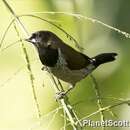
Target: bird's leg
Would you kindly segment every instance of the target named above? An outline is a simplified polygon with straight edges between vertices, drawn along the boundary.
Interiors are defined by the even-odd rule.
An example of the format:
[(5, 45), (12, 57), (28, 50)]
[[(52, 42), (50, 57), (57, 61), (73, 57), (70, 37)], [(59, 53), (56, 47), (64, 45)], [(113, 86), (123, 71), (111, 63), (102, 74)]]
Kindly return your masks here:
[(68, 94), (68, 92), (70, 92), (74, 87), (75, 86), (71, 84), (69, 87), (70, 88), (65, 91), (61, 91), (57, 93), (56, 94), (56, 100), (61, 99), (63, 99), (66, 94)]

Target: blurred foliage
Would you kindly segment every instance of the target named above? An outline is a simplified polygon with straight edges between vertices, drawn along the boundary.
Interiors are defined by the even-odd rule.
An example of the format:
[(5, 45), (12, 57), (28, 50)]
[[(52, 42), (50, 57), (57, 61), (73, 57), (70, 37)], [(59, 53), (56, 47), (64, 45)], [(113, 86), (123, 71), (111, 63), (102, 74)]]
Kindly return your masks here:
[[(58, 14), (57, 15), (47, 14), (39, 14), (42, 18), (50, 20), (56, 24), (59, 25), (77, 40), (85, 49), (84, 54), (91, 56), (104, 52), (117, 52), (118, 56), (115, 62), (103, 65), (93, 72), (98, 82), (104, 107), (115, 103), (116, 101), (107, 97), (125, 98), (123, 99), (129, 98), (130, 84), (129, 86), (130, 76), (130, 62), (129, 58), (130, 40), (122, 35), (98, 24), (83, 20), (78, 20), (70, 16)], [(1, 52), (0, 50), (0, 85), (1, 89), (0, 94), (0, 130), (25, 130), (29, 129), (42, 130), (47, 127), (48, 122), (52, 120), (52, 114), (46, 118), (41, 118), (39, 124), (37, 116), (37, 112), (33, 96), (28, 74), (22, 52), (21, 45), (18, 43)], [(73, 13), (77, 13), (94, 18), (119, 29), (130, 33), (130, 25), (129, 27), (130, 20), (129, 13), (130, 9), (129, 7), (130, 1), (128, 0), (65, 0), (20, 0), (22, 1), (14, 0), (8, 0), (9, 3), (18, 15), (23, 14), (28, 14), (32, 12), (55, 11), (61, 11)], [(33, 46), (25, 42), (31, 63), (32, 69), (35, 76), (35, 83), (37, 91), (36, 91), (43, 117), (52, 110), (58, 107), (58, 105), (55, 101), (53, 89), (51, 87), (50, 81), (46, 73), (41, 70), (42, 66), (38, 58), (37, 52)], [(69, 94), (69, 99), (79, 117), (79, 119), (97, 110), (96, 97), (92, 85), (92, 81), (90, 77), (87, 78), (78, 83), (76, 88)], [(37, 19), (29, 17), (22, 17), (21, 20), (30, 33), (40, 30), (49, 30), (53, 31), (63, 39), (69, 45), (74, 47), (73, 42), (67, 38), (65, 34), (60, 31), (56, 28), (49, 24)], [(0, 3), (0, 19), (0, 36), (2, 37), (4, 31), (7, 27), (12, 17), (1, 0)], [(113, 109), (113, 110), (118, 116), (117, 120), (130, 120), (129, 110), (130, 106), (124, 105)], [(1, 49), (18, 40), (13, 24), (7, 34)], [(48, 130), (59, 130), (63, 125), (62, 111), (60, 111), (48, 128)], [(117, 119), (111, 116), (109, 112), (105, 112), (106, 119)], [(99, 114), (90, 119), (97, 120), (101, 119)], [(123, 130), (128, 128), (107, 128), (110, 130), (114, 130), (119, 129)], [(68, 126), (66, 130), (69, 130)], [(93, 128), (87, 128), (91, 130)]]

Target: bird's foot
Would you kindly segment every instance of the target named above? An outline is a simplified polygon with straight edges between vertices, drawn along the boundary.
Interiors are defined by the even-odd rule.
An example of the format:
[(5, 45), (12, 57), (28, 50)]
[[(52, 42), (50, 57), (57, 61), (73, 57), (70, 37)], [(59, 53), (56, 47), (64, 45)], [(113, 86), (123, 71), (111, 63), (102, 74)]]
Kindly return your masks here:
[(56, 101), (62, 99), (63, 99), (66, 94), (66, 92), (64, 91), (60, 91), (56, 93)]
[(56, 93), (56, 101), (64, 98), (66, 95), (67, 94), (75, 87), (72, 85), (70, 85), (68, 90), (64, 91), (60, 91)]

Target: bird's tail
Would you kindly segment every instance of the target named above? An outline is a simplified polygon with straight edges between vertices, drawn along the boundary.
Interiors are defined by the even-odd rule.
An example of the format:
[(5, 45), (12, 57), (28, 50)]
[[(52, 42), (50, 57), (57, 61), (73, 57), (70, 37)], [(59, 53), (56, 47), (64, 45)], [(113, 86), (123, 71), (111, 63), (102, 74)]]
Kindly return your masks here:
[(103, 53), (101, 54), (100, 54), (92, 58), (92, 59), (94, 62), (94, 64), (96, 67), (100, 65), (100, 64), (104, 64), (105, 63), (114, 61), (116, 56), (117, 56), (117, 53)]

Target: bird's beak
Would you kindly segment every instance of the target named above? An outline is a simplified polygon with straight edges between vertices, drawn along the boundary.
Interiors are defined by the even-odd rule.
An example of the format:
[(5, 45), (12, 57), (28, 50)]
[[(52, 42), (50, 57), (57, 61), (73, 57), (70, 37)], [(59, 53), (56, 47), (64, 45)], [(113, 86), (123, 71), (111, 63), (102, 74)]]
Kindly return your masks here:
[(24, 41), (31, 42), (31, 40), (29, 39), (23, 39), (26, 40)]
[(30, 42), (34, 44), (37, 42), (36, 39), (32, 38), (34, 39), (28, 38), (26, 39), (25, 40), (25, 41)]

